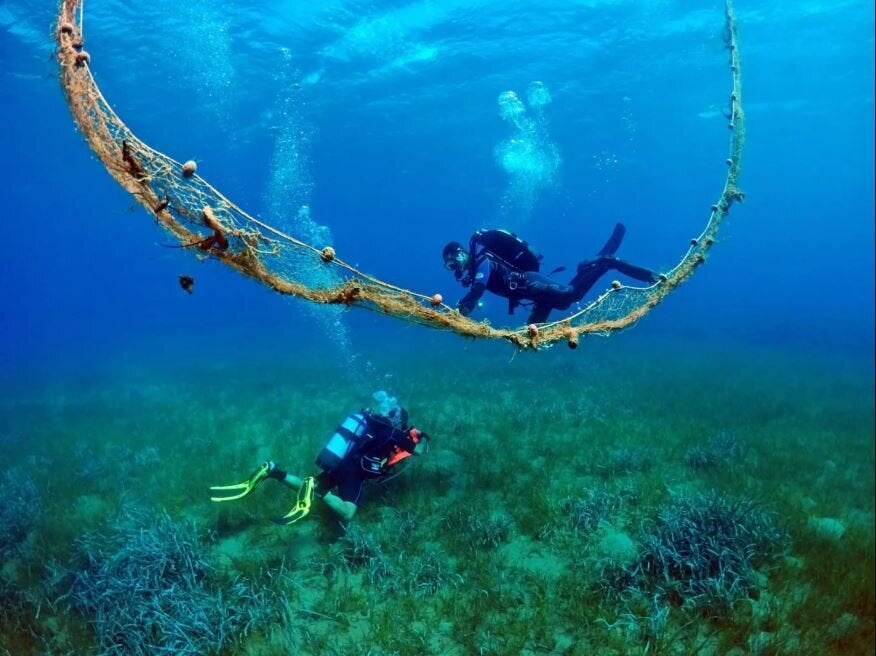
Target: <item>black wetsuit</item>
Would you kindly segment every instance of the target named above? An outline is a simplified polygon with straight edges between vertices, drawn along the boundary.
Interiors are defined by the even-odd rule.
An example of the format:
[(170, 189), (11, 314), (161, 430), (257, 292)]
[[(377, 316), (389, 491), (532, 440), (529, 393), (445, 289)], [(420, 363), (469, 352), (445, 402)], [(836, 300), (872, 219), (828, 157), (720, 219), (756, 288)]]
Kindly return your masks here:
[(321, 496), (333, 490), (342, 500), (351, 502), (358, 507), (361, 501), (363, 485), (366, 478), (373, 478), (361, 471), (357, 462), (344, 462), (336, 469), (332, 471), (323, 471), (316, 478), (316, 492)]
[(625, 230), (623, 224), (617, 224), (611, 237), (594, 259), (579, 263), (576, 274), (567, 284), (560, 283), (543, 274), (532, 271), (519, 271), (509, 266), (484, 248), (474, 243), (469, 256), (469, 270), (459, 280), (471, 290), (458, 302), (458, 309), (464, 316), (470, 314), (485, 291), (489, 291), (499, 296), (509, 299), (509, 311), (513, 313), (514, 307), (522, 301), (532, 301), (532, 307), (527, 323), (544, 323), (553, 309), (565, 310), (573, 303), (580, 301), (605, 273), (614, 269), (638, 281), (652, 283), (656, 281), (655, 274), (651, 270), (619, 260), (614, 255), (624, 236)]

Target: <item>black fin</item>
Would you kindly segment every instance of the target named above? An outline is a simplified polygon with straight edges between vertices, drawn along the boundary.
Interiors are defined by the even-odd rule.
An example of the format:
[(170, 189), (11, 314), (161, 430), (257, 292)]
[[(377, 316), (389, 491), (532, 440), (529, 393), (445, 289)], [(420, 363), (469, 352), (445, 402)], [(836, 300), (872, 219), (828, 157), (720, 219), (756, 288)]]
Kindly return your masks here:
[(625, 226), (621, 223), (617, 223), (610, 237), (599, 252), (597, 256), (610, 256), (614, 255), (620, 246), (625, 235)]

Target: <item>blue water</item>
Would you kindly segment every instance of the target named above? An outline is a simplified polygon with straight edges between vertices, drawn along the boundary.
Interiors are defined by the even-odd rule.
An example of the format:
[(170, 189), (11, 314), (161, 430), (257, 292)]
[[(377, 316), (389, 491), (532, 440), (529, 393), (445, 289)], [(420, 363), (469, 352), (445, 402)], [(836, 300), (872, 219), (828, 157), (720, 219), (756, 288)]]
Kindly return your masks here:
[[(730, 84), (722, 42), (723, 8), (721, 1), (463, 2), (206, 2), (88, 0), (84, 34), (97, 80), (115, 109), (144, 141), (179, 160), (198, 159), (200, 174), (240, 205), (278, 225), (291, 225), (302, 204), (309, 205), (312, 230), (324, 226), (343, 258), (388, 281), (455, 301), (463, 292), (441, 267), (441, 246), (482, 226), (510, 225), (546, 255), (546, 266), (570, 266), (598, 249), (618, 219), (629, 228), (621, 256), (658, 269), (674, 264), (703, 225), (723, 183), (728, 136), (721, 112)], [(293, 358), (304, 349), (338, 358), (335, 342), (345, 340), (341, 355), (403, 343), (445, 349), (456, 340), (358, 311), (322, 319), (301, 303), (280, 298), (212, 262), (198, 263), (189, 254), (160, 246), (170, 241), (109, 177), (74, 128), (59, 87), (51, 35), (56, 3), (13, 1), (0, 6), (2, 200), (4, 235), (0, 272), (0, 366), (8, 374), (151, 361), (159, 357), (220, 359), (262, 349)], [(611, 340), (611, 348), (676, 338), (854, 352), (872, 359), (874, 267), (873, 5), (867, 1), (738, 1), (738, 14), (749, 134), (742, 181), (747, 203), (734, 209), (707, 266), (630, 333)], [(499, 97), (514, 90), (525, 116), (501, 116)], [(480, 315), (507, 324), (503, 303), (488, 300)], [(195, 295), (182, 294), (175, 280), (181, 272), (196, 276)], [(534, 81), (551, 97), (527, 102), (527, 90)]]

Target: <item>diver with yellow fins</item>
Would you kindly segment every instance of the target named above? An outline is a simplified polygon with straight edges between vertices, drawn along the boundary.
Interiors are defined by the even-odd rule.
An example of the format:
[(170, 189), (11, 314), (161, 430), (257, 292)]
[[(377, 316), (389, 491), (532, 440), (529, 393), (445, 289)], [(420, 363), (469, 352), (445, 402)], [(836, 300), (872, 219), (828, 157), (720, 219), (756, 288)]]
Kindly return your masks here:
[(272, 461), (263, 462), (243, 483), (210, 487), (211, 501), (220, 502), (237, 500), (249, 495), (264, 479), (272, 478), (298, 490), (296, 503), (289, 512), (273, 521), (282, 525), (290, 525), (307, 516), (310, 511), (314, 496), (319, 495), (328, 506), (344, 520), (352, 519), (361, 502), (364, 482), (368, 480), (385, 480), (392, 476), (397, 466), (412, 455), (418, 455), (428, 451), (429, 438), (427, 434), (408, 425), (407, 411), (399, 405), (398, 400), (381, 390), (372, 395), (377, 404), (376, 409), (364, 408), (347, 416), (335, 430), (317, 457), (316, 463), (322, 471), (317, 475), (300, 478), (284, 471)]

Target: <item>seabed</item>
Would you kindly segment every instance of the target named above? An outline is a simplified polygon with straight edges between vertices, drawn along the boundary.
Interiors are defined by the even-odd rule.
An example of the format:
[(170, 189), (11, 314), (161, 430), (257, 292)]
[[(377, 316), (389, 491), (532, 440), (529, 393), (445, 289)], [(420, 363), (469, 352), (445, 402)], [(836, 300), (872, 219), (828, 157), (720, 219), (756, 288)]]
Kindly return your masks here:
[(324, 362), (248, 360), (144, 368), (49, 380), (28, 387), (8, 381), (0, 402), (5, 500), (0, 512), (0, 654), (156, 654), (160, 653), (421, 655), (522, 654), (616, 655), (629, 654), (869, 654), (874, 647), (874, 427), (872, 370), (853, 356), (742, 348), (627, 348), (622, 336), (591, 352), (522, 354), (511, 362), (469, 348), (452, 368), (441, 354), (397, 355), (377, 363), (417, 424), (432, 436), (432, 451), (387, 484), (372, 486), (355, 521), (345, 527), (318, 501), (308, 519), (286, 528), (269, 522), (293, 503), (293, 492), (269, 480), (239, 503), (211, 504), (207, 487), (237, 481), (268, 457), (297, 473), (312, 473), (314, 457), (332, 428), (384, 384), (352, 379)]

